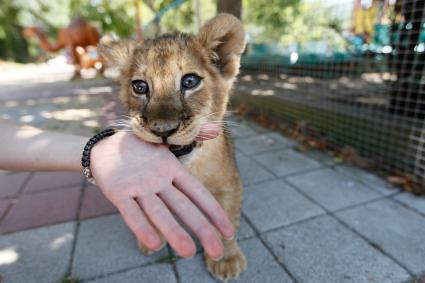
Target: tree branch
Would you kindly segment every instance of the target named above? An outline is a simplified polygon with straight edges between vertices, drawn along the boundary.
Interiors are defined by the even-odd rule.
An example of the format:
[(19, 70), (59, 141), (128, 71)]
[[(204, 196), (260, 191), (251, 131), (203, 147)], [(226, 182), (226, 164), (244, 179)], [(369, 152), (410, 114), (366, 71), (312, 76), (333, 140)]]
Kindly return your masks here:
[(143, 0), (143, 1), (145, 4), (152, 12), (157, 13), (158, 11), (155, 7), (155, 5), (154, 5), (152, 0)]

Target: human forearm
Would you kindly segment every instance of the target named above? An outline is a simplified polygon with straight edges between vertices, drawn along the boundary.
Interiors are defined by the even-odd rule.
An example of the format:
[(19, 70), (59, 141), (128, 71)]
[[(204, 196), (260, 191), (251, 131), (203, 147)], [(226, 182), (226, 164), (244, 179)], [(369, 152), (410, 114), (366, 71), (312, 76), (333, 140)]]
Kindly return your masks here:
[(56, 170), (77, 171), (81, 170), (80, 158), (82, 150), (87, 139), (85, 137), (44, 131), (39, 129), (28, 126), (17, 126), (0, 120), (0, 128), (2, 137), (0, 140), (0, 169), (22, 171), (20, 170), (31, 171), (52, 171)]
[[(215, 228), (226, 238), (234, 237), (234, 229), (224, 211), (208, 190), (188, 173), (166, 146), (146, 143), (127, 131), (122, 131), (97, 143), (90, 155), (92, 172), (97, 184), (110, 201), (118, 208), (130, 228), (141, 242), (150, 250), (157, 250), (161, 245), (161, 239), (156, 231), (160, 231), (179, 255), (192, 256), (196, 250), (194, 243), (185, 231), (174, 219), (167, 206), (172, 206), (178, 210), (182, 219), (195, 233), (211, 258), (220, 259), (223, 253), (223, 246)], [(48, 132), (26, 126), (16, 126), (0, 120), (0, 169), (13, 170), (81, 170), (80, 158), (87, 139), (79, 136)], [(200, 134), (199, 139), (203, 140), (213, 138), (219, 134), (217, 127), (207, 127)], [(143, 203), (147, 209), (145, 213), (141, 207)]]

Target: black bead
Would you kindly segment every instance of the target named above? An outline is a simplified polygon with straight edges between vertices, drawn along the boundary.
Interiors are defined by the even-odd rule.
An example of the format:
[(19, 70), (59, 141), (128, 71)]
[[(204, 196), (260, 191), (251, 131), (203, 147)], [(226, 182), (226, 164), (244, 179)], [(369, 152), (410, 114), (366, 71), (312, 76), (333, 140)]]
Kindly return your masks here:
[(83, 167), (89, 167), (90, 163), (90, 153), (94, 145), (99, 141), (106, 137), (107, 137), (111, 136), (117, 132), (115, 128), (110, 128), (102, 131), (98, 133), (91, 138), (89, 140), (86, 144), (83, 151), (82, 157), (81, 159), (82, 163), (81, 163)]

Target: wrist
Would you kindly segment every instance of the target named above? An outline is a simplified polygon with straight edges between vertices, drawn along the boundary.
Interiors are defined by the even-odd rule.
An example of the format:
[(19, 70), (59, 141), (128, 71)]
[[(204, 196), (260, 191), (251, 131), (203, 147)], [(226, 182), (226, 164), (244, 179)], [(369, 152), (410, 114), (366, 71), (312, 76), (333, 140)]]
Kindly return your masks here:
[(81, 163), (83, 173), (87, 180), (95, 185), (95, 181), (91, 170), (91, 161), (92, 151), (99, 142), (113, 135), (118, 131), (115, 129), (110, 128), (102, 131), (94, 136), (88, 140), (84, 147), (82, 152)]

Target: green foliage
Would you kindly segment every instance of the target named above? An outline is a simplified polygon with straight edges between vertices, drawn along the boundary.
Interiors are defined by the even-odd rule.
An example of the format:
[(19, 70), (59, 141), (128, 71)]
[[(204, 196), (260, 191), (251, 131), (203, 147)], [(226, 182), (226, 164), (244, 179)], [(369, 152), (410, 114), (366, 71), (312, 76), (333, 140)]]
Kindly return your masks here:
[(11, 60), (21, 62), (26, 62), (29, 58), (28, 50), (40, 50), (34, 47), (34, 40), (31, 41), (32, 45), (29, 47), (27, 41), (23, 38), (21, 33), (24, 26), (37, 26), (43, 29), (51, 40), (56, 40), (57, 30), (67, 26), (73, 17), (78, 16), (82, 16), (97, 27), (103, 33), (112, 32), (121, 37), (127, 37), (134, 34), (135, 26), (135, 9), (133, 0), (116, 0), (112, 1), (106, 0), (35, 0), (31, 1), (21, 0), (0, 0), (0, 58), (6, 60)]
[[(59, 28), (66, 27), (72, 18), (76, 16), (82, 16), (96, 26), (102, 34), (110, 32), (114, 33), (121, 37), (128, 37), (135, 34), (135, 9), (134, 0), (35, 0), (31, 1), (21, 0), (0, 0), (0, 58), (24, 61), (28, 59), (28, 45), (21, 35), (22, 26), (29, 26), (34, 25), (42, 27), (48, 34), (51, 39), (55, 39)], [(322, 1), (282, 0), (243, 0), (243, 21), (247, 30), (255, 42), (270, 43), (280, 43), (286, 45), (296, 43), (301, 46), (306, 43), (314, 41), (327, 41), (332, 48), (340, 50), (344, 47), (345, 42), (341, 36), (342, 26), (340, 19), (327, 11)], [(161, 29), (163, 32), (179, 30), (189, 32), (195, 32), (195, 0), (188, 0), (175, 9), (168, 11), (161, 19), (160, 23), (154, 23), (153, 28), (144, 29), (145, 36), (153, 35), (157, 31)], [(143, 26), (149, 23), (159, 11), (171, 4), (175, 0), (139, 0), (141, 4), (141, 17)], [(215, 0), (201, 1), (201, 20), (205, 21), (215, 14), (216, 1)]]
[[(174, 2), (174, 0), (143, 0), (143, 6), (149, 8), (149, 12), (146, 18), (146, 12), (144, 19), (148, 19), (149, 25), (145, 27), (144, 31), (146, 36), (150, 37), (154, 35), (159, 32), (172, 32), (177, 31), (194, 32), (194, 24), (195, 16), (194, 5), (193, 0), (184, 1), (184, 3), (173, 9), (166, 12), (159, 21), (152, 22), (156, 14)], [(208, 4), (211, 1), (204, 1), (201, 5)]]
[(17, 5), (16, 6), (16, 1), (10, 0), (2, 0), (0, 3), (0, 57), (7, 60), (11, 60), (19, 62), (25, 62), (28, 58), (28, 54), (26, 41), (23, 38), (21, 33), (22, 29), (18, 23), (19, 16), (22, 9)]
[(80, 283), (81, 281), (80, 279), (71, 277), (72, 276), (66, 276), (59, 282), (62, 283)]
[(158, 259), (156, 262), (161, 263), (171, 263), (175, 262), (178, 258), (178, 257), (172, 254), (171, 254), (164, 256)]
[(97, 23), (103, 33), (113, 32), (114, 33), (121, 37), (127, 37), (133, 34), (135, 30), (134, 5), (134, 1), (130, 0), (116, 0), (112, 1), (106, 0), (99, 0), (95, 1), (91, 0), (69, 0), (70, 13), (70, 17), (78, 16), (82, 16), (92, 22)]
[(253, 37), (255, 42), (270, 43), (274, 43), (278, 42), (287, 46), (293, 44), (297, 44), (302, 50), (302, 46), (309, 42), (325, 41), (333, 50), (343, 50), (346, 46), (346, 42), (341, 35), (342, 28), (342, 20), (330, 12), (329, 7), (325, 7), (322, 1), (317, 1), (309, 2), (297, 0), (244, 0), (244, 21)]
[(299, 15), (299, 7), (301, 0), (243, 0), (243, 9), (244, 13), (243, 18), (244, 23), (251, 29), (258, 40), (264, 42), (274, 42), (279, 41), (281, 35), (290, 32), (289, 24)]
[(346, 44), (346, 42), (341, 35), (342, 25), (342, 21), (331, 14), (320, 2), (315, 2), (313, 3), (304, 3), (300, 5), (298, 9), (299, 13), (293, 19), (289, 24), (287, 28), (287, 32), (280, 37), (280, 42), (286, 45), (288, 45), (295, 42), (301, 46), (308, 42), (320, 41), (324, 41), (334, 50), (342, 51)]
[(36, 26), (43, 27), (46, 31), (52, 35), (56, 34), (57, 30), (62, 27), (66, 26), (69, 22), (69, 0), (58, 0), (54, 1), (50, 0), (34, 0), (32, 1), (18, 0), (16, 1), (22, 9), (19, 20), (20, 24), (24, 26)]
[(161, 20), (161, 24), (164, 30), (169, 31), (178, 31), (193, 32), (195, 13), (192, 1), (187, 1), (175, 10), (164, 15), (163, 19)]
[[(158, 11), (163, 9), (173, 2), (175, 1), (173, 0), (157, 0), (152, 2), (154, 2), (154, 6), (157, 8), (157, 12)], [(145, 2), (147, 2), (146, 0)]]

